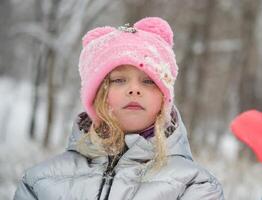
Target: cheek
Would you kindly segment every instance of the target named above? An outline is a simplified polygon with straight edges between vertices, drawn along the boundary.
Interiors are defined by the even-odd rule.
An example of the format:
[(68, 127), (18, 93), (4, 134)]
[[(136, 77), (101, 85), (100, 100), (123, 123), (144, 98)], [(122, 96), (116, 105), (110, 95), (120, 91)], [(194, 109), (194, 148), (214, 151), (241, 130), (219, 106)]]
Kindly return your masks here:
[(113, 107), (119, 103), (120, 95), (116, 90), (109, 90), (107, 100), (107, 104), (108, 102), (109, 106)]
[(114, 95), (113, 95), (109, 92), (108, 94), (107, 101), (108, 105), (112, 106), (112, 105), (114, 101), (114, 97), (113, 99)]
[(150, 99), (151, 99), (151, 104), (156, 106), (153, 107), (153, 109), (157, 114), (161, 109), (163, 98), (163, 96), (161, 92), (159, 91), (155, 93), (154, 93)]

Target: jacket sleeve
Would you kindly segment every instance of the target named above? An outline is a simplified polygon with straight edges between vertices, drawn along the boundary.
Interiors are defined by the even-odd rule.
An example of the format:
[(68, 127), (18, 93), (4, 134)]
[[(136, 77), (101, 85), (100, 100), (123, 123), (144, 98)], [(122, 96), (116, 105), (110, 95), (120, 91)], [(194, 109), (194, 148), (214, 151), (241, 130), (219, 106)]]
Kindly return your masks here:
[(33, 189), (27, 182), (25, 178), (25, 176), (23, 176), (22, 180), (20, 180), (19, 184), (18, 182), (18, 186), (17, 188), (14, 196), (14, 200), (36, 200), (38, 199), (34, 191), (33, 190)]
[(195, 183), (187, 187), (187, 188), (182, 196), (181, 196), (180, 200), (224, 200), (224, 197), (222, 187), (219, 182), (215, 179), (211, 182)]

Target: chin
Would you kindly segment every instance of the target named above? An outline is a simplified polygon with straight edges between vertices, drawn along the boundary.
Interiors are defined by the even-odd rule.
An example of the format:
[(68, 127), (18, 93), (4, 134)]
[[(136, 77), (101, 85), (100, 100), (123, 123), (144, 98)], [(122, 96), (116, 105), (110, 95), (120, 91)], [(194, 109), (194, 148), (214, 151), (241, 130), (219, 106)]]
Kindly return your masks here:
[(128, 118), (124, 116), (123, 117), (119, 117), (121, 126), (125, 132), (134, 132), (142, 130), (146, 128), (151, 125), (151, 124), (150, 120), (145, 120), (145, 118), (146, 116), (141, 117), (137, 116), (129, 116)]

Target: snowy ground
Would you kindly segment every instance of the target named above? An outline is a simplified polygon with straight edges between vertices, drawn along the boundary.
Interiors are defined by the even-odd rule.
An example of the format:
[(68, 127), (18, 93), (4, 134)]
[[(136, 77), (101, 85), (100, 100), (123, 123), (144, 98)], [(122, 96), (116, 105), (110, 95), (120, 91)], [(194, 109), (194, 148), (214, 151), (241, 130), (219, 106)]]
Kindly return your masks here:
[[(51, 157), (63, 151), (66, 144), (62, 144), (58, 142), (62, 136), (56, 135), (52, 138), (52, 147), (47, 150), (40, 145), (38, 141), (41, 141), (41, 135), (38, 135), (36, 141), (30, 141), (27, 137), (27, 121), (29, 118), (30, 104), (30, 85), (26, 83), (20, 83), (18, 84), (6, 78), (0, 78), (0, 97), (1, 101), (0, 106), (0, 188), (0, 200), (8, 200), (12, 199), (15, 191), (17, 182), (21, 177), (25, 169), (41, 161)], [(218, 159), (208, 155), (204, 155), (195, 156), (195, 158), (199, 163), (203, 165), (219, 179), (223, 186), (226, 199), (235, 200), (262, 200), (262, 165), (257, 163), (250, 163), (245, 160), (236, 160), (233, 158), (235, 154), (233, 150), (230, 153), (230, 148), (235, 149), (235, 140), (228, 136), (223, 144), (227, 151), (228, 156), (225, 156), (225, 152), (221, 152), (222, 156)], [(45, 120), (39, 117), (37, 127), (40, 131), (44, 125), (40, 122)], [(39, 111), (40, 112), (44, 112), (44, 103)], [(59, 128), (55, 128), (55, 130), (59, 130)]]

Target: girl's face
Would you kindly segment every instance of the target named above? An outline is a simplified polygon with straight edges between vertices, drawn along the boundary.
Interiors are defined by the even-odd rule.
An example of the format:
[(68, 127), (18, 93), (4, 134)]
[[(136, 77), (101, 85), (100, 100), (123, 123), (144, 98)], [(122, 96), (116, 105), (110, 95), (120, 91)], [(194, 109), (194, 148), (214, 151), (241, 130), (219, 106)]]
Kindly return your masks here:
[(163, 96), (162, 93), (156, 84), (149, 78), (147, 74), (133, 66), (129, 65), (123, 65), (118, 67), (111, 72), (109, 76), (110, 82), (109, 88), (108, 99), (109, 108), (117, 119), (123, 129), (124, 132), (133, 132), (145, 129), (154, 123), (161, 109)]

